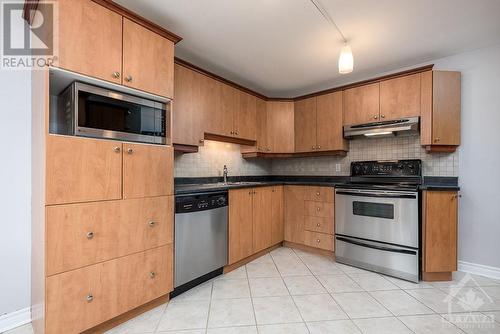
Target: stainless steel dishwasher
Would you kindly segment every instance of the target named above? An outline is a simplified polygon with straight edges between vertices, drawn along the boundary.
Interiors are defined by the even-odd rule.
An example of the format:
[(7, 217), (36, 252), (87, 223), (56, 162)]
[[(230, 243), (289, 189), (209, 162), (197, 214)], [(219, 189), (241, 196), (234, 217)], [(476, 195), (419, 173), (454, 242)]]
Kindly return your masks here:
[(176, 196), (175, 219), (175, 270), (174, 291), (170, 294), (173, 297), (211, 278), (221, 274), (223, 267), (227, 265), (228, 251), (228, 192), (205, 193)]

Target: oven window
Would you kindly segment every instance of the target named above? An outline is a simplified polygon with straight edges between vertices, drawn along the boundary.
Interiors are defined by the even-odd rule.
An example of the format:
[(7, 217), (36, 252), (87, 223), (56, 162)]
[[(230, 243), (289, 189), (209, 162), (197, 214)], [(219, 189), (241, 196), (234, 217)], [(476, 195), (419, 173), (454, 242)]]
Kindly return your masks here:
[(353, 201), (353, 215), (372, 217), (388, 219), (394, 219), (394, 204), (377, 203), (367, 202)]

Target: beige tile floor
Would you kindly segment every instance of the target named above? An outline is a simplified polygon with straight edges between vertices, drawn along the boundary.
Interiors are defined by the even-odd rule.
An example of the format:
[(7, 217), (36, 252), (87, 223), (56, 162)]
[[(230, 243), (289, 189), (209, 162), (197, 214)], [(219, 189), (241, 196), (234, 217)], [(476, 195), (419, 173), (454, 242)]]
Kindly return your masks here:
[[(287, 248), (279, 248), (234, 271), (195, 288), (173, 299), (169, 302), (137, 317), (111, 330), (106, 334), (147, 334), (152, 333), (175, 334), (179, 333), (192, 334), (271, 334), (288, 333), (292, 334), (365, 333), (429, 333), (433, 334), (450, 333), (500, 333), (500, 281), (474, 275), (466, 277), (465, 273), (457, 272), (451, 282), (415, 284), (340, 264), (321, 256)], [(27, 325), (6, 333), (11, 334), (32, 334), (31, 326)], [(462, 281), (470, 277), (474, 280)]]

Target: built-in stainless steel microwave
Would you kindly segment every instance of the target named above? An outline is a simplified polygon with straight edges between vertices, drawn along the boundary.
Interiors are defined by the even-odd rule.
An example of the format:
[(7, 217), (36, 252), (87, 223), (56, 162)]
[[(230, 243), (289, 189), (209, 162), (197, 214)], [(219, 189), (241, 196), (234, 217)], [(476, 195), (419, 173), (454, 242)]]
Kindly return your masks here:
[(57, 109), (52, 109), (51, 118), (51, 133), (120, 140), (158, 144), (167, 144), (167, 134), (170, 110), (170, 102), (164, 103), (146, 99), (78, 82), (74, 82), (58, 96)]

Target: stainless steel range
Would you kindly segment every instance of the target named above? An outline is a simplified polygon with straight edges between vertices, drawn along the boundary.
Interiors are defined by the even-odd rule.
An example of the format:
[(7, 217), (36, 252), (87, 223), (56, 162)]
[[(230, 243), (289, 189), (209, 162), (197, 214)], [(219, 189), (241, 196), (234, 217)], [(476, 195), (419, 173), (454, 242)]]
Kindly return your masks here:
[(418, 186), (422, 183), (421, 160), (402, 160), (400, 161), (381, 161), (355, 162), (351, 163), (351, 174), (350, 183), (337, 187), (335, 194), (335, 252), (337, 261), (343, 263), (386, 274), (407, 280), (418, 282), (419, 278), (419, 195)]

